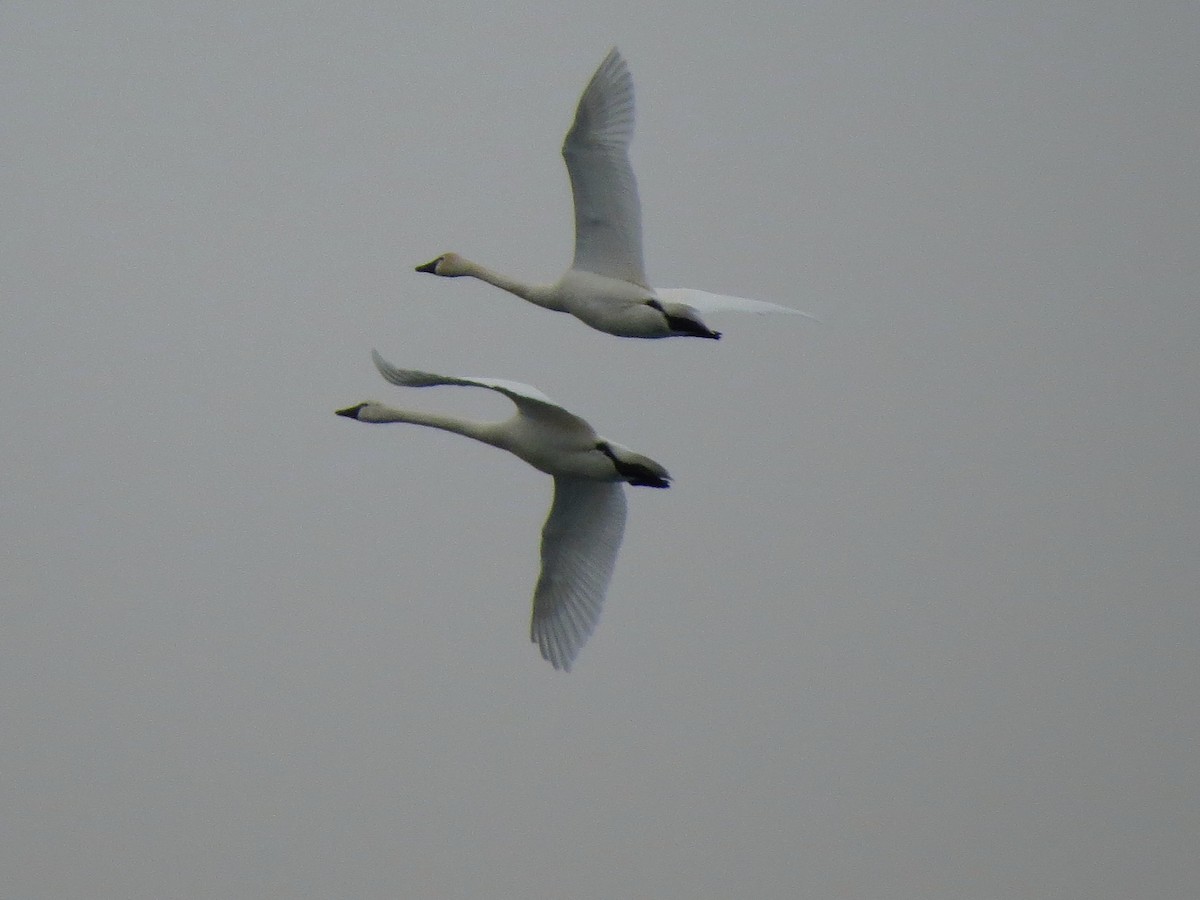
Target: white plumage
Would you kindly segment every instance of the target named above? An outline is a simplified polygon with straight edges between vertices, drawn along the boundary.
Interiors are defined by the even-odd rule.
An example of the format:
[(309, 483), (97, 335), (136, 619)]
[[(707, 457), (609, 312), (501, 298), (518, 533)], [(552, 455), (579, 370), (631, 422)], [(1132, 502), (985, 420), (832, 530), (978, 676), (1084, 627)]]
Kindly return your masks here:
[(531, 638), (554, 668), (568, 670), (596, 625), (624, 532), (626, 505), (622, 483), (663, 488), (670, 486), (668, 472), (657, 462), (598, 436), (587, 422), (554, 403), (536, 388), (516, 382), (490, 378), (448, 376), (397, 368), (372, 351), (374, 362), (385, 379), (394, 384), (410, 387), (454, 385), (483, 387), (501, 393), (516, 404), (517, 414), (502, 422), (478, 422), (433, 413), (401, 410), (371, 401), (337, 411), (338, 415), (372, 423), (412, 423), (454, 432), (509, 451), (554, 478), (554, 498), (542, 534), (542, 565), (533, 600)]
[(699, 311), (809, 314), (773, 303), (682, 288), (654, 290), (648, 285), (643, 262), (640, 202), (628, 152), (634, 126), (633, 80), (621, 55), (614, 47), (598, 68), (581, 96), (573, 123), (561, 148), (572, 186), (575, 218), (575, 248), (573, 264), (556, 283), (548, 285), (529, 284), (483, 267), (455, 253), (446, 253), (416, 270), (446, 277), (473, 276), (547, 309), (570, 313), (591, 327), (618, 336), (648, 338), (676, 336), (721, 337), (701, 320)]

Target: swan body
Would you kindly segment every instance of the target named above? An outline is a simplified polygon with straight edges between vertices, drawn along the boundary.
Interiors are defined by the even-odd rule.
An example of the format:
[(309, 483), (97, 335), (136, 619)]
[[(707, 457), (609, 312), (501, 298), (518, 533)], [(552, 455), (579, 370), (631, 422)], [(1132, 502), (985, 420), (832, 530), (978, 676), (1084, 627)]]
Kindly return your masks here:
[(373, 362), (386, 380), (397, 385), (411, 387), (456, 385), (488, 388), (506, 396), (516, 405), (516, 415), (502, 422), (479, 422), (433, 413), (399, 409), (371, 401), (336, 411), (338, 415), (370, 423), (409, 423), (450, 431), (511, 452), (535, 468), (554, 477), (554, 497), (542, 534), (542, 567), (534, 593), (530, 638), (555, 669), (568, 670), (595, 627), (623, 536), (626, 512), (623, 484), (668, 488), (670, 476), (660, 463), (599, 436), (587, 422), (559, 406), (534, 387), (501, 379), (448, 376), (397, 368), (372, 351)]
[(573, 124), (561, 148), (572, 187), (575, 217), (575, 251), (572, 266), (552, 285), (529, 284), (491, 270), (454, 253), (445, 253), (415, 270), (445, 277), (475, 277), (546, 309), (569, 313), (595, 329), (623, 337), (655, 338), (686, 336), (719, 339), (721, 334), (709, 328), (700, 317), (700, 311), (776, 312), (809, 315), (798, 310), (766, 302), (687, 289), (651, 289), (644, 273), (640, 203), (628, 152), (634, 125), (633, 79), (621, 54), (613, 47), (581, 95)]

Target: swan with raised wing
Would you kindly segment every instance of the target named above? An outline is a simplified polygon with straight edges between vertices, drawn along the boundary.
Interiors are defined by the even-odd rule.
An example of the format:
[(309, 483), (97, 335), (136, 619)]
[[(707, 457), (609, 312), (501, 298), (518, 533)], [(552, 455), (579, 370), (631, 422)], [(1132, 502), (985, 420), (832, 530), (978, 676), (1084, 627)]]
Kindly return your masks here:
[(700, 312), (738, 311), (760, 313), (790, 313), (814, 317), (800, 311), (772, 303), (684, 288), (651, 289), (644, 272), (640, 202), (628, 152), (634, 125), (634, 98), (632, 77), (622, 56), (614, 47), (602, 62), (581, 96), (573, 123), (561, 148), (572, 186), (575, 221), (575, 249), (573, 264), (555, 284), (529, 284), (491, 270), (454, 253), (445, 253), (430, 262), (416, 267), (416, 271), (447, 277), (471, 276), (547, 309), (569, 313), (595, 329), (622, 337), (654, 338), (686, 336), (716, 339), (721, 335), (704, 324)]
[(627, 515), (623, 484), (661, 488), (669, 487), (669, 473), (656, 461), (597, 435), (588, 423), (556, 404), (537, 389), (517, 382), (488, 378), (448, 376), (397, 368), (372, 351), (373, 362), (386, 380), (399, 386), (418, 387), (453, 385), (484, 387), (506, 396), (516, 405), (516, 415), (502, 422), (478, 422), (434, 413), (396, 409), (377, 402), (367, 402), (336, 411), (337, 415), (370, 423), (411, 423), (457, 433), (510, 452), (554, 479), (554, 498), (542, 532), (541, 570), (533, 596), (531, 639), (554, 668), (568, 670), (595, 627), (622, 539)]

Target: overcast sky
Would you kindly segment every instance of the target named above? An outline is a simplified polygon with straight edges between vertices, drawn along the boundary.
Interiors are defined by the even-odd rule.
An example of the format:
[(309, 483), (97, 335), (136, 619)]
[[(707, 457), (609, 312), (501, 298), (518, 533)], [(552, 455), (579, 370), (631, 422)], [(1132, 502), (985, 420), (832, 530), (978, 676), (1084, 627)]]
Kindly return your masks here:
[[(483, 2), (416, 4), (36, 3), (0, 5), (0, 411), (2, 599), (0, 648), (0, 893), (10, 898), (786, 898), (1155, 900), (1192, 897), (1200, 877), (1200, 553), (1200, 310), (1199, 7), (1193, 2), (823, 3)], [(672, 471), (671, 491), (629, 490), (629, 525), (600, 626), (569, 675), (553, 671), (528, 641), (528, 617), (551, 481), (505, 453), (425, 428), (359, 426), (332, 411), (367, 399), (501, 419), (512, 407), (487, 391), (395, 389), (371, 367), (371, 347), (401, 366), (527, 381)], [(411, 268), (449, 249), (531, 280), (554, 280), (571, 258), (571, 195), (558, 151), (582, 87), (612, 44), (628, 58), (639, 100), (635, 145), (650, 281), (786, 302), (824, 319), (712, 316), (724, 340), (619, 340), (470, 280), (436, 280)]]

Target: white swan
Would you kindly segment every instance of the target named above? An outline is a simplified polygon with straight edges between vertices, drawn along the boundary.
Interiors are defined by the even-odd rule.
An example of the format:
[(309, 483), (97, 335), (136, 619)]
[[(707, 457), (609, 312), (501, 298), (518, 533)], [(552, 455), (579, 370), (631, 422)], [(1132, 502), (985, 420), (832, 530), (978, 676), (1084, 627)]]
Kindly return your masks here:
[(575, 216), (575, 251), (573, 264), (554, 285), (531, 285), (490, 270), (455, 253), (446, 253), (430, 262), (416, 267), (416, 271), (447, 277), (473, 276), (547, 309), (570, 313), (597, 330), (624, 337), (657, 338), (676, 336), (721, 337), (701, 320), (700, 311), (778, 312), (814, 316), (776, 304), (684, 288), (652, 290), (644, 274), (640, 204), (628, 153), (634, 122), (633, 78), (616, 48), (612, 48), (581, 95), (573, 125), (566, 136), (562, 151), (572, 186)]
[(566, 672), (595, 627), (623, 535), (626, 512), (622, 483), (659, 488), (669, 487), (669, 473), (657, 462), (598, 436), (588, 423), (557, 405), (537, 389), (524, 384), (496, 379), (447, 376), (396, 368), (372, 350), (372, 358), (383, 377), (393, 384), (411, 387), (446, 385), (478, 386), (497, 391), (513, 401), (518, 411), (512, 418), (498, 423), (478, 422), (430, 413), (395, 409), (376, 402), (362, 403), (337, 411), (337, 415), (372, 423), (412, 423), (449, 431), (507, 450), (541, 471), (554, 476), (554, 497), (542, 534), (542, 566), (533, 597), (531, 640), (537, 643), (544, 659)]

